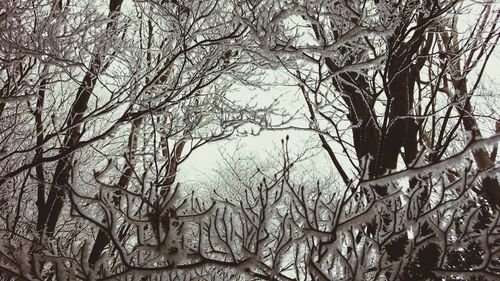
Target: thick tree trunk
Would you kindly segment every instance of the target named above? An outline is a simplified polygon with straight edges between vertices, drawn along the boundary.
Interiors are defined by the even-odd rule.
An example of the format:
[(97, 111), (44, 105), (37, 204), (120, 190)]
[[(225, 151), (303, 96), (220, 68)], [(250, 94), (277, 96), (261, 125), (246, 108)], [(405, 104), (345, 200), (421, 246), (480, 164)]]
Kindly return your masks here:
[[(137, 118), (132, 124), (132, 128), (129, 136), (128, 145), (128, 152), (126, 156), (128, 161), (125, 165), (123, 174), (121, 175), (117, 184), (117, 189), (126, 189), (130, 181), (130, 177), (132, 176), (135, 162), (135, 153), (137, 146), (139, 128), (142, 123), (143, 118)], [(92, 268), (94, 266), (101, 255), (105, 247), (109, 244), (110, 240), (108, 233), (103, 229), (99, 229), (97, 236), (88, 259), (89, 264)], [(115, 194), (113, 198), (113, 203), (118, 209), (120, 205), (121, 194), (118, 190)]]
[[(60, 159), (57, 163), (52, 184), (45, 204), (39, 207), (39, 220), (38, 225), (45, 227), (47, 235), (52, 235), (63, 206), (64, 198), (73, 164), (73, 153), (69, 153), (66, 157)], [(96, 54), (92, 60), (89, 68), (77, 92), (75, 101), (71, 107), (68, 115), (66, 124), (67, 128), (67, 134), (64, 140), (64, 145), (63, 150), (72, 147), (77, 144), (81, 136), (81, 124), (85, 111), (87, 110), (88, 102), (95, 86), (102, 61), (99, 54)], [(119, 11), (123, 0), (110, 0), (109, 18), (113, 19)], [(111, 20), (106, 29), (107, 33), (112, 33), (116, 25)]]
[[(36, 147), (35, 152), (34, 161), (39, 162), (43, 156), (43, 144), (44, 140), (43, 131), (43, 124), (42, 111), (44, 104), (46, 87), (48, 82), (46, 79), (42, 80), (40, 89), (38, 92), (38, 97), (34, 113), (36, 125)], [(43, 163), (41, 163), (35, 167), (35, 170), (37, 182), (37, 199), (36, 204), (39, 211), (38, 213), (37, 222), (37, 228), (36, 228), (38, 232), (42, 231), (43, 227), (43, 218), (47, 215), (40, 211), (44, 209), (45, 199), (45, 175)]]
[[(463, 116), (462, 120), (465, 130), (470, 133), (472, 138), (482, 137), (476, 118), (472, 114), (472, 107), (470, 101), (470, 96), (468, 93), (466, 79), (462, 78), (460, 79), (453, 79), (452, 82), (455, 89), (464, 100), (463, 107), (455, 106), (458, 112)], [(500, 206), (500, 184), (497, 177), (488, 175), (482, 180), (481, 188), (485, 198), (494, 205)], [(483, 148), (479, 148), (472, 151), (473, 156), (477, 167), (481, 170), (486, 170), (492, 167), (494, 163), (487, 151)]]
[[(381, 134), (380, 130), (373, 114), (373, 98), (367, 94), (369, 91), (369, 85), (367, 78), (357, 73), (351, 73), (347, 72), (339, 75), (339, 79), (333, 81), (335, 87), (340, 91), (345, 93), (343, 99), (349, 107), (349, 113), (348, 118), (352, 125), (353, 141), (357, 157), (360, 162), (367, 160), (366, 157), (374, 157), (378, 154)], [(370, 161), (367, 172), (369, 178), (376, 176), (377, 170), (375, 161)], [(339, 66), (337, 66), (331, 58), (325, 58), (326, 64), (331, 72), (335, 72), (339, 70)]]

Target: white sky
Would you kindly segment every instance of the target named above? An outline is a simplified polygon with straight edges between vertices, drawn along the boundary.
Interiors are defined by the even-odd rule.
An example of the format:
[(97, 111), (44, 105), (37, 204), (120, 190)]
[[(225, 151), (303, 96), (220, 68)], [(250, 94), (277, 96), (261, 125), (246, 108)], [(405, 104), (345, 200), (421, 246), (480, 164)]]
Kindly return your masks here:
[[(258, 155), (264, 158), (269, 157), (280, 157), (281, 140), (290, 134), (290, 147), (297, 153), (307, 148), (316, 147), (318, 151), (313, 158), (303, 163), (306, 168), (315, 169), (324, 175), (333, 173), (337, 174), (329, 158), (319, 145), (319, 140), (316, 133), (296, 130), (280, 130), (278, 131), (265, 131), (256, 136), (234, 136), (229, 139), (206, 145), (197, 150), (181, 165), (177, 180), (184, 184), (190, 185), (194, 183), (198, 184), (215, 175), (215, 171), (224, 167), (220, 150), (224, 150), (231, 153), (236, 150), (243, 156), (248, 155)], [(275, 98), (279, 97), (281, 104), (289, 107), (290, 113), (302, 108), (307, 115), (304, 102), (296, 86), (287, 86), (269, 87), (265, 89), (257, 89), (241, 86), (235, 91), (235, 95), (239, 98), (243, 97), (252, 98), (253, 94), (258, 96), (257, 100), (261, 102), (266, 103)], [(500, 81), (497, 76), (500, 71), (500, 51), (497, 49), (492, 56), (490, 61), (485, 70), (484, 85), (493, 91), (500, 88)], [(464, 21), (460, 21), (459, 29), (464, 30), (473, 26), (477, 21), (466, 20), (472, 16), (466, 16)], [(283, 74), (275, 74), (275, 82), (282, 83), (287, 79)], [(350, 165), (345, 158), (339, 155), (339, 160), (344, 163), (348, 173)], [(303, 118), (302, 123), (294, 123), (305, 129), (309, 126), (304, 122), (304, 116), (298, 116)], [(335, 142), (330, 142), (334, 150), (340, 151)], [(493, 125), (487, 123), (487, 128)], [(492, 107), (499, 107), (493, 103)], [(490, 135), (485, 132), (485, 136)]]

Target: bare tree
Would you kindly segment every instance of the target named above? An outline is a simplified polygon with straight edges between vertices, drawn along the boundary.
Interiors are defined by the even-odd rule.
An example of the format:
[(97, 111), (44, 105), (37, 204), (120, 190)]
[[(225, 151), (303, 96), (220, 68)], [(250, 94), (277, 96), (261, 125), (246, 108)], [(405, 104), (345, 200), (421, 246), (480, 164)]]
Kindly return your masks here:
[[(498, 133), (494, 129), (498, 119), (496, 108), (480, 104), (484, 99), (479, 96), (485, 67), (498, 42), (498, 6), (495, 2), (441, 1), (318, 1), (313, 2), (262, 1), (245, 3), (248, 12), (244, 16), (255, 40), (255, 47), (264, 50), (253, 59), (275, 66), (285, 68), (296, 81), (304, 100), (311, 130), (318, 133), (319, 141), (342, 179), (345, 187), (339, 189), (356, 202), (347, 201), (348, 213), (359, 213), (360, 226), (347, 219), (350, 234), (335, 226), (344, 214), (337, 209), (346, 204), (342, 199), (331, 211), (329, 222), (334, 225), (326, 231), (330, 237), (316, 245), (318, 253), (311, 264), (314, 277), (319, 280), (380, 278), (410, 280), (437, 278), (436, 272), (453, 277), (451, 268), (455, 267), (457, 276), (470, 271), (486, 277), (497, 278), (498, 271), (487, 264), (498, 262), (493, 255), (470, 267), (464, 263), (452, 265), (447, 255), (450, 248), (446, 241), (469, 241), (462, 236), (441, 228), (454, 220), (474, 224), (466, 213), (482, 213), (480, 220), (497, 214), (500, 191), (495, 164), (496, 148), (476, 146), (476, 142), (497, 142), (497, 138), (484, 139), (485, 135)], [(489, 235), (480, 232), (476, 237), (481, 243), (467, 254), (478, 256), (489, 252)], [(475, 160), (458, 168), (449, 162), (464, 154)], [(380, 251), (380, 265), (369, 264), (374, 251)], [(411, 230), (415, 225), (428, 227), (434, 223), (440, 230)], [(431, 233), (441, 235), (437, 243), (422, 239)], [(473, 19), (479, 24), (470, 27), (462, 27), (462, 22)], [(471, 191), (488, 200), (489, 204), (469, 194)], [(460, 182), (464, 189), (451, 191), (451, 187)], [(458, 247), (458, 255), (465, 260), (464, 248)], [(461, 229), (456, 233), (469, 233), (469, 229)], [(449, 199), (447, 192), (453, 193), (456, 199)], [(492, 110), (482, 115), (483, 108)], [(451, 202), (463, 207), (450, 206)], [(365, 235), (370, 242), (363, 241)]]
[[(2, 31), (4, 68), (1, 103), (2, 133), (2, 170), (0, 180), (5, 201), (9, 198), (2, 227), (3, 231), (2, 268), (21, 278), (33, 279), (89, 279), (104, 278), (124, 268), (142, 266), (143, 258), (129, 258), (120, 246), (135, 238), (137, 245), (163, 245), (168, 242), (165, 219), (176, 216), (171, 202), (178, 167), (192, 152), (203, 144), (230, 136), (237, 127), (249, 120), (260, 123), (260, 112), (232, 102), (224, 96), (230, 86), (223, 74), (242, 66), (243, 57), (230, 47), (243, 37), (246, 29), (231, 17), (231, 7), (215, 1), (180, 2), (174, 1), (159, 3), (152, 1), (137, 2), (123, 11), (121, 1), (106, 2), (106, 10), (93, 1), (74, 4), (57, 1), (6, 3), (2, 15), (6, 29)], [(151, 237), (147, 239), (142, 236), (143, 227), (148, 224)], [(130, 220), (140, 223), (140, 233), (130, 224)], [(116, 256), (110, 262), (110, 246)], [(19, 37), (15, 30), (23, 31)]]
[[(40, 280), (434, 280), (494, 280), (500, 276), (498, 205), (500, 201), (497, 158), (498, 126), (496, 104), (485, 104), (484, 69), (498, 42), (498, 5), (491, 1), (334, 1), (193, 1), (73, 2), (37, 0), (0, 3), (1, 90), (0, 95), (0, 202), (0, 266), (3, 279)], [(248, 77), (262, 69), (284, 69), (295, 82), (309, 126), (304, 129), (319, 137), (318, 147), (326, 152), (338, 177), (326, 178), (307, 177), (306, 151), (292, 156), (287, 135), (276, 157), (265, 164), (226, 157), (227, 169), (216, 174), (221, 180), (208, 190), (202, 186), (192, 192), (185, 191), (177, 174), (183, 163), (202, 145), (231, 137), (237, 128), (249, 122), (264, 129), (284, 129), (286, 121), (272, 123), (277, 108), (244, 104), (226, 94), (238, 83), (256, 83)], [(471, 17), (479, 24), (464, 28), (463, 23)]]

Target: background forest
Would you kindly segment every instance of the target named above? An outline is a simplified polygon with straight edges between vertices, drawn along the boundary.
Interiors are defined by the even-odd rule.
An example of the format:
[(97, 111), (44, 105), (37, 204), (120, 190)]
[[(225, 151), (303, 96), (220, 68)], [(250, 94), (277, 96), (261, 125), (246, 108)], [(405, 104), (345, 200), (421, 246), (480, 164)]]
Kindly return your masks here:
[[(264, 0), (6, 0), (0, 1), (0, 280), (317, 280), (500, 280), (500, 191), (497, 146), (500, 136), (498, 62), (497, 44), (500, 37), (500, 3), (491, 0)], [(217, 159), (205, 159), (218, 146), (221, 152)], [(254, 144), (250, 150), (239, 147), (240, 140)]]

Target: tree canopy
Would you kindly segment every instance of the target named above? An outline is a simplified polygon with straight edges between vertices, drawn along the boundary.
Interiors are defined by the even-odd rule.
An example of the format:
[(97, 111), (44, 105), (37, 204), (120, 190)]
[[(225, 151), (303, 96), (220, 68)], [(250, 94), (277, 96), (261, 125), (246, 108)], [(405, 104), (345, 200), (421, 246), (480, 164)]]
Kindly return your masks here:
[[(0, 2), (0, 280), (347, 280), (496, 280), (500, 278), (500, 190), (497, 145), (500, 138), (500, 119), (495, 76), (500, 34), (500, 4), (493, 0), (225, 0), (111, 0), (107, 1), (9, 0)], [(197, 163), (186, 165), (190, 159), (223, 143), (219, 164), (204, 171), (207, 178), (193, 180)], [(272, 139), (266, 140), (266, 148), (246, 153), (234, 144), (239, 140), (273, 131), (282, 140), (272, 149)], [(298, 134), (310, 137), (306, 143), (297, 139)]]

